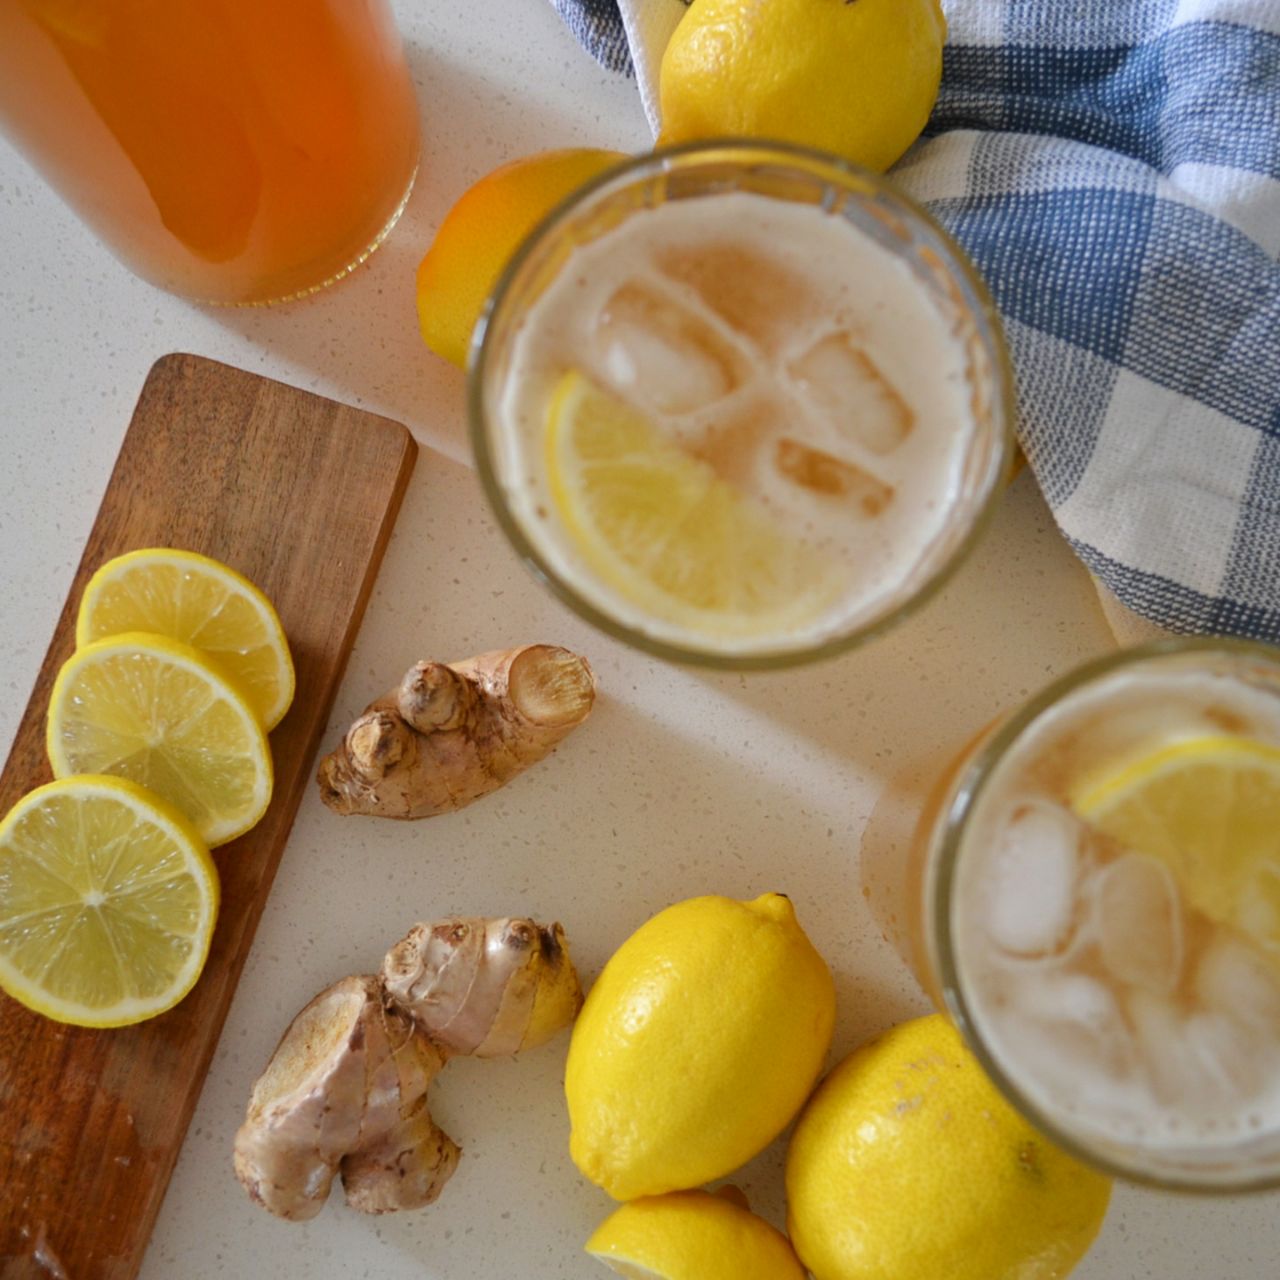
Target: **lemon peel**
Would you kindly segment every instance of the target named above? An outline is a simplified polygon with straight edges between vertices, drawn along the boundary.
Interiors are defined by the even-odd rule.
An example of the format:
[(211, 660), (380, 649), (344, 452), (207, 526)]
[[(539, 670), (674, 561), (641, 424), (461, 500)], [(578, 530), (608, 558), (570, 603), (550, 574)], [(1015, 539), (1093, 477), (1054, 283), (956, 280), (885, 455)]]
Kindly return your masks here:
[(946, 23), (938, 0), (861, 0), (851, 3), (814, 4), (811, 0), (698, 0), (683, 16), (665, 50), (659, 70), (663, 144), (719, 137), (768, 138), (830, 151), (880, 173), (889, 168), (918, 137), (928, 119), (939, 90)]
[(523, 239), (554, 206), (586, 182), (625, 158), (621, 152), (575, 148), (545, 152), (509, 162), (470, 186), (449, 211), (417, 270), (417, 303), (422, 339), (431, 350), (458, 366), (465, 368), (472, 332), (498, 276)]
[(718, 1194), (687, 1190), (636, 1200), (624, 1205), (606, 1219), (587, 1242), (585, 1252), (623, 1276), (646, 1280), (805, 1280), (805, 1273), (785, 1236), (747, 1209)]
[(1067, 1275), (1095, 1239), (1109, 1203), (1111, 1180), (1084, 1166), (1045, 1139), (1001, 1097), (949, 1021), (936, 1014), (899, 1025), (850, 1054), (823, 1081), (797, 1122), (786, 1160), (788, 1230), (797, 1254), (817, 1280), (980, 1280), (1016, 1276), (1020, 1280), (1053, 1280)]
[(779, 894), (767, 894), (748, 903), (711, 895), (674, 904), (644, 923), (613, 955), (589, 995), (574, 1029), (566, 1066), (566, 1094), (571, 1124), (570, 1153), (581, 1172), (617, 1199), (626, 1200), (697, 1186), (731, 1172), (768, 1145), (795, 1115), (819, 1074), (831, 1038), (835, 1008), (834, 986), (827, 966), (800, 927), (790, 900)]

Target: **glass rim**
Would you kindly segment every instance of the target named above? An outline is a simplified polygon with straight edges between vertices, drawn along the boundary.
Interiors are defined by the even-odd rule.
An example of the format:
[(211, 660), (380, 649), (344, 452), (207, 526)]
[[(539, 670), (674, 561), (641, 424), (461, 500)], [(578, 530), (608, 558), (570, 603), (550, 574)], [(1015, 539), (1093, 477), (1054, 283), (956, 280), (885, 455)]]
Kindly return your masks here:
[(1214, 1169), (1152, 1172), (1143, 1163), (1099, 1152), (1088, 1139), (1071, 1133), (1028, 1096), (1003, 1066), (978, 1029), (956, 960), (950, 908), (958, 863), (968, 821), (993, 774), (1025, 732), (1064, 697), (1111, 674), (1143, 663), (1187, 655), (1234, 656), (1260, 660), (1280, 670), (1280, 647), (1265, 642), (1231, 637), (1172, 636), (1117, 650), (1077, 666), (1048, 684), (1000, 722), (960, 769), (928, 842), (924, 912), (926, 961), (932, 966), (947, 1012), (989, 1078), (1013, 1108), (1059, 1146), (1083, 1162), (1124, 1181), (1162, 1190), (1214, 1196), (1269, 1191), (1280, 1187), (1280, 1153), (1273, 1169), (1249, 1176), (1219, 1175)]
[[(467, 429), (482, 489), (502, 531), (527, 568), (580, 617), (612, 637), (662, 660), (717, 670), (777, 670), (809, 664), (847, 652), (886, 632), (934, 598), (964, 563), (992, 521), (1009, 476), (1014, 452), (1015, 397), (1013, 372), (1003, 325), (985, 282), (956, 240), (921, 206), (886, 177), (830, 153), (790, 143), (765, 139), (718, 138), (657, 148), (622, 160), (585, 182), (553, 207), (530, 231), (497, 278), (471, 336), (467, 363)], [(494, 322), (531, 257), (573, 214), (609, 190), (634, 184), (684, 163), (717, 160), (747, 165), (780, 160), (808, 173), (825, 170), (834, 184), (867, 186), (896, 202), (908, 215), (923, 224), (944, 251), (948, 266), (957, 271), (972, 295), (972, 312), (992, 354), (992, 451), (968, 525), (953, 547), (915, 591), (884, 613), (852, 629), (805, 646), (725, 653), (660, 638), (618, 620), (557, 572), (511, 511), (498, 476), (490, 445), (484, 386)]]

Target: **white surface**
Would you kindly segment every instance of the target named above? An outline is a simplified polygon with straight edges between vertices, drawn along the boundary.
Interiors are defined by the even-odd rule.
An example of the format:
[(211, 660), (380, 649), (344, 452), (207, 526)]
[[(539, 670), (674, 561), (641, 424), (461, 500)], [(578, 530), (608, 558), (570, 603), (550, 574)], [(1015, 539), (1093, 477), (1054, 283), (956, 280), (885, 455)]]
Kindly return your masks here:
[[(740, 896), (784, 888), (836, 973), (841, 1005), (834, 1056), (869, 1033), (924, 1008), (924, 998), (874, 928), (857, 888), (857, 837), (885, 778), (900, 765), (978, 724), (1109, 640), (1094, 596), (1025, 478), (1014, 489), (981, 552), (939, 602), (875, 647), (824, 666), (779, 677), (705, 676), (660, 665), (595, 635), (541, 591), (504, 545), (467, 467), (424, 450), (333, 715), (330, 737), (418, 656), (458, 657), (503, 643), (545, 638), (583, 648), (595, 662), (603, 694), (595, 716), (545, 765), (464, 814), (409, 826), (333, 817), (312, 792), (304, 802), (142, 1271), (146, 1280), (240, 1277), (589, 1277), (604, 1274), (578, 1251), (611, 1203), (572, 1169), (560, 1086), (564, 1039), (514, 1062), (453, 1062), (435, 1087), (433, 1111), (466, 1152), (439, 1204), (419, 1213), (368, 1220), (334, 1200), (318, 1220), (298, 1228), (253, 1209), (230, 1173), (229, 1147), (251, 1085), (291, 1015), (319, 988), (347, 972), (369, 969), (414, 919), (450, 912), (529, 912), (562, 920), (588, 979), (633, 926), (671, 900), (709, 890)], [(0, 405), (7, 458), (0, 472), (1, 742), (12, 738), (145, 374), (155, 358), (176, 348), (208, 355), (395, 416), (457, 460), (464, 456), (461, 376), (420, 347), (413, 311), (413, 269), (445, 209), (469, 182), (506, 158), (561, 144), (643, 147), (648, 135), (634, 85), (602, 74), (574, 45), (543, 0), (501, 0), (456, 7), (399, 4), (420, 89), (427, 141), (422, 175), (405, 220), (367, 269), (324, 296), (276, 312), (203, 312), (134, 280), (98, 247), (12, 152), (1, 146)], [(1123, 1188), (1078, 1280), (1270, 1278), (1280, 1246), (1276, 1197), (1202, 1203)], [(781, 1221), (779, 1145), (737, 1175), (758, 1210)]]

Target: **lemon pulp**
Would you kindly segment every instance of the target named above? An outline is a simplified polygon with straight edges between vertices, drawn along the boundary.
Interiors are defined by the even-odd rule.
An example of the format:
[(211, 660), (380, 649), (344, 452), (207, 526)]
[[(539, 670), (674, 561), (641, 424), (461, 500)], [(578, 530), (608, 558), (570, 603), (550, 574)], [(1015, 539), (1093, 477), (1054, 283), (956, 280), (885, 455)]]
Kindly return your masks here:
[(1170, 868), (1191, 905), (1218, 923), (1236, 925), (1273, 949), (1280, 946), (1280, 748), (1245, 738), (1220, 735), (1181, 740), (1150, 752), (1079, 788), (1072, 806), (1095, 827), (1124, 846), (1156, 857)]
[(131, 632), (96, 642), (76, 652), (61, 668), (50, 699), (47, 733), (48, 754), (56, 778), (82, 773), (102, 773), (128, 778), (156, 793), (186, 815), (209, 846), (223, 843), (245, 832), (262, 816), (270, 799), (272, 784), (271, 758), (265, 735), (255, 712), (239, 689), (197, 650), (170, 638)]
[(161, 1012), (179, 1001), (196, 981), (207, 954), (219, 900), (217, 872), (198, 833), (178, 811), (131, 782), (103, 776), (79, 776), (50, 783), (23, 797), (0, 824), (0, 986), (26, 1006), (59, 1021), (102, 1027), (133, 1023)]
[(295, 674), (285, 634), (276, 611), (264, 594), (252, 582), (221, 562), (196, 553), (168, 548), (147, 548), (116, 557), (97, 569), (84, 590), (77, 618), (76, 641), (78, 648), (109, 636), (131, 632), (157, 633), (189, 644), (209, 656), (239, 684), (267, 729), (275, 727), (287, 710), (294, 694)]
[(718, 477), (709, 464), (687, 453), (641, 415), (573, 370), (560, 380), (547, 411), (546, 462), (552, 501), (573, 543), (593, 572), (619, 595), (654, 617), (716, 639), (748, 639), (812, 623), (836, 596), (838, 573), (827, 557), (789, 533), (760, 506)]

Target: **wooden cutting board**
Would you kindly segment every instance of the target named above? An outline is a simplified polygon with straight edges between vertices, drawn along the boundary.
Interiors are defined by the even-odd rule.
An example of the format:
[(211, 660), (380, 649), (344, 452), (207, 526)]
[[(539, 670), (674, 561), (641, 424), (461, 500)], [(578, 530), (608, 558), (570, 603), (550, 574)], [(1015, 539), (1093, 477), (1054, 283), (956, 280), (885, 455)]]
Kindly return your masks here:
[(416, 444), (401, 424), (203, 358), (175, 353), (156, 362), (147, 378), (77, 573), (0, 781), (0, 813), (51, 776), (43, 747), (48, 695), (60, 664), (72, 653), (76, 610), (85, 581), (107, 558), (136, 547), (175, 546), (214, 556), (244, 573), (275, 601), (298, 669), (294, 706), (271, 736), (276, 785), (270, 809), (255, 830), (214, 852), (223, 883), (221, 911), (206, 968), (192, 992), (172, 1011), (135, 1027), (102, 1031), (55, 1025), (0, 993), (0, 1276), (5, 1280), (126, 1280), (136, 1274), (265, 903), (349, 654), (416, 455)]

